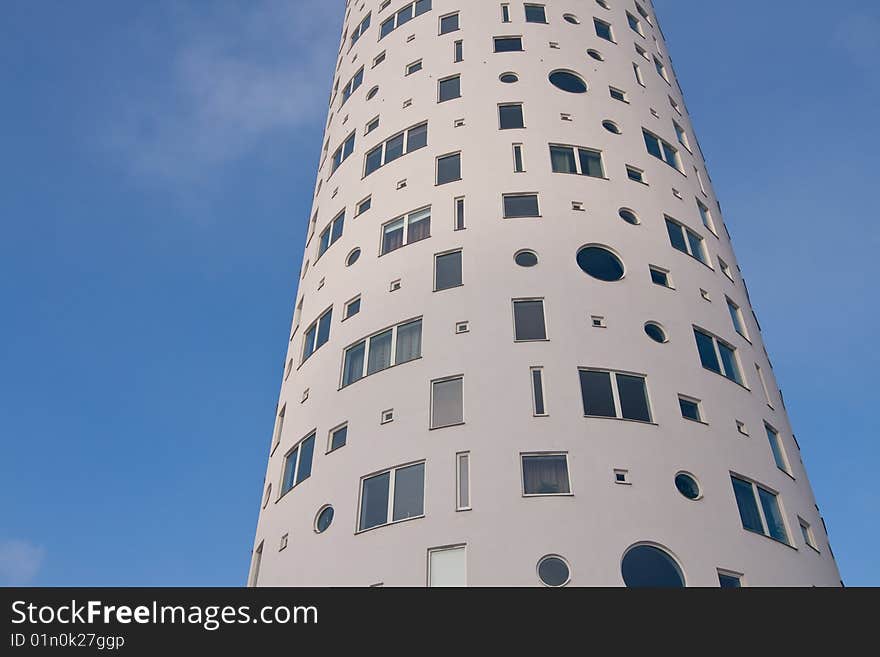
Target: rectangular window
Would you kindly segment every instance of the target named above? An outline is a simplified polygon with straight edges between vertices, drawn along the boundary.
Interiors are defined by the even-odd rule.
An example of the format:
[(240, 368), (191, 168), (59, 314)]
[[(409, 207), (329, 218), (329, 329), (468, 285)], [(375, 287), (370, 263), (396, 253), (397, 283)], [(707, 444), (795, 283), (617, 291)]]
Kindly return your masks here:
[(345, 446), (347, 441), (347, 423), (331, 430), (329, 434), (328, 443), (328, 453)]
[(531, 384), (533, 408), (533, 414), (536, 416), (546, 416), (547, 414), (545, 406), (544, 397), (543, 368), (539, 367), (533, 367), (530, 371)]
[(626, 170), (628, 179), (638, 183), (646, 184), (644, 177), (644, 172), (637, 168), (626, 164)]
[(664, 65), (656, 56), (652, 56), (654, 61), (655, 67), (658, 73), (663, 79), (665, 81), (669, 84), (669, 79)]
[(700, 404), (700, 401), (695, 399), (686, 397), (679, 395), (679, 403), (681, 414), (683, 418), (699, 422), (703, 422)]
[(644, 18), (649, 24), (654, 25), (648, 13), (644, 8), (644, 7), (637, 2), (634, 2), (637, 11), (643, 19)]
[(362, 66), (347, 84), (343, 90), (342, 97), (341, 106), (344, 105), (351, 96), (362, 84), (364, 75), (364, 70)]
[(463, 40), (458, 40), (454, 42), (454, 63), (459, 63), (463, 61)]
[(694, 332), (701, 363), (704, 368), (722, 375), (731, 380), (744, 386), (744, 382), (736, 355), (736, 349), (713, 335), (694, 327)]
[(427, 146), (427, 137), (428, 123), (423, 123), (397, 134), (369, 151), (365, 157), (365, 172), (363, 176), (367, 176), (381, 167), (409, 153)]
[(579, 147), (550, 144), (550, 150), (551, 168), (554, 173), (564, 173), (581, 175), (600, 178), (605, 178), (601, 152), (596, 150)]
[(742, 588), (742, 575), (723, 571), (718, 571), (719, 586), (723, 589), (738, 588)]
[(636, 43), (634, 46), (637, 53), (638, 54), (643, 58), (648, 61), (650, 61), (650, 59), (648, 55), (648, 52), (638, 44)]
[(383, 62), (386, 58), (386, 51), (383, 51), (373, 59), (372, 68), (374, 68)]
[(632, 64), (635, 77), (638, 84), (642, 86), (646, 86), (641, 72), (640, 66), (635, 62)]
[(749, 338), (741, 311), (738, 305), (734, 303), (731, 299), (725, 297), (730, 316), (734, 327), (737, 333), (748, 340)]
[(670, 280), (668, 271), (652, 266), (649, 267), (652, 282), (657, 285), (672, 289), (672, 285)]
[(522, 104), (503, 104), (499, 106), (499, 127), (501, 130), (510, 129), (517, 129), (524, 128), (523, 108)]
[(437, 158), (436, 175), (436, 184), (441, 185), (461, 180), (461, 152), (442, 156)]
[(462, 285), (462, 252), (460, 249), (455, 251), (435, 255), (434, 291), (439, 291), (452, 288), (457, 287)]
[(810, 524), (801, 518), (799, 516), (798, 520), (801, 534), (805, 544), (818, 552), (818, 548), (816, 544), (815, 539)]
[(670, 217), (666, 216), (665, 219), (667, 230), (670, 240), (671, 246), (676, 249), (695, 258), (705, 265), (709, 266), (704, 240), (701, 236)]
[(525, 11), (525, 19), (527, 23), (539, 23), (546, 24), (547, 22), (545, 9), (544, 5), (526, 4), (524, 5)]
[(680, 157), (677, 149), (670, 145), (669, 143), (643, 128), (643, 135), (648, 153), (665, 162), (677, 170), (683, 173)]
[(595, 31), (597, 36), (610, 42), (614, 42), (611, 24), (608, 23), (597, 18), (594, 18)]
[(331, 167), (331, 176), (339, 167), (353, 152), (355, 144), (355, 134), (353, 131), (341, 146), (334, 152)]
[(774, 408), (773, 404), (771, 400), (768, 387), (762, 370), (760, 366), (756, 362), (755, 365), (756, 373), (760, 382), (765, 398), (767, 404), (770, 408)]
[(258, 583), (261, 564), (264, 543), (261, 542), (254, 552), (252, 571), (249, 587), (257, 587)]
[(407, 65), (405, 75), (407, 76), (422, 70), (423, 66), (422, 65), (422, 61), (421, 59)]
[(431, 386), (431, 423), (430, 428), (434, 429), (463, 424), (463, 376), (432, 381)]
[(367, 211), (371, 208), (371, 196), (368, 197), (359, 202), (356, 207), (356, 215), (354, 216), (359, 216)]
[(340, 214), (335, 217), (325, 228), (321, 233), (317, 258), (321, 257), (331, 245), (335, 243), (342, 235), (344, 227), (345, 211), (343, 210)]
[(303, 344), (303, 354), (301, 362), (305, 362), (314, 352), (329, 340), (332, 317), (332, 305), (318, 319), (314, 321), (304, 333)]
[(785, 473), (791, 475), (791, 472), (781, 439), (777, 431), (765, 423), (765, 429), (776, 466)]
[(359, 296), (346, 303), (344, 311), (343, 319), (347, 319), (359, 313), (361, 305), (361, 300), (360, 296)]
[(540, 217), (538, 199), (538, 194), (507, 194), (503, 196), (504, 219), (505, 218)]
[(719, 256), (718, 259), (719, 267), (724, 275), (732, 282), (734, 281), (732, 272), (728, 264)]
[(470, 490), (470, 463), (469, 452), (461, 452), (456, 455), (456, 470), (457, 492), (456, 509), (458, 511), (471, 509)]
[(592, 417), (604, 417), (648, 422), (652, 422), (645, 376), (602, 370), (580, 369), (579, 373), (584, 415)]
[(609, 87), (609, 92), (611, 97), (616, 100), (623, 102), (628, 102), (626, 97), (626, 93), (619, 89), (613, 87)]
[(395, 15), (388, 18), (381, 24), (379, 38), (380, 40), (401, 26), (413, 19), (431, 10), (432, 6), (431, 0), (419, 0), (406, 6), (399, 10)]
[(395, 468), (362, 479), (358, 530), (362, 531), (378, 526), (424, 516), (424, 482), (425, 462)]
[(717, 235), (712, 218), (711, 214), (707, 206), (704, 205), (699, 199), (695, 199), (703, 225), (713, 233)]
[(494, 53), (506, 52), (523, 51), (522, 36), (516, 36), (514, 37), (494, 37)]
[(677, 138), (680, 144), (690, 151), (691, 150), (689, 142), (687, 135), (685, 131), (677, 122), (673, 121), (673, 126), (676, 133)]
[(542, 341), (547, 339), (546, 325), (545, 321), (543, 299), (514, 299), (513, 304), (515, 341)]
[(367, 15), (355, 29), (352, 34), (350, 39), (351, 47), (353, 47), (359, 39), (366, 31), (370, 27), (371, 17), (371, 13), (368, 13)]
[(273, 434), (272, 445), (272, 451), (274, 452), (275, 447), (280, 443), (286, 411), (286, 404), (281, 407), (281, 408), (277, 415), (276, 422)]
[(381, 256), (404, 246), (430, 237), (431, 208), (427, 207), (410, 213), (385, 224), (382, 228)]
[(439, 33), (441, 35), (460, 30), (459, 12), (456, 12), (440, 18), (440, 28)]
[(571, 491), (566, 452), (556, 454), (521, 454), (522, 472), (523, 495), (528, 496), (555, 495), (570, 495)]
[(502, 16), (502, 23), (508, 23), (512, 20), (510, 18), (509, 5), (507, 4), (501, 4)]
[(455, 198), (454, 207), (454, 220), (455, 230), (462, 230), (466, 228), (465, 219), (465, 201), (464, 197)]
[(282, 496), (310, 476), (311, 472), (315, 438), (315, 432), (312, 432), (292, 449), (285, 457), (281, 490)]
[(644, 38), (644, 33), (640, 22), (637, 18), (628, 12), (626, 12), (627, 21), (630, 28), (635, 32)]
[(767, 536), (789, 545), (789, 540), (780, 508), (777, 494), (770, 491), (754, 482), (746, 480), (735, 475), (731, 475), (734, 492), (742, 523), (744, 529)]
[(421, 357), (422, 320), (420, 318), (379, 332), (360, 341), (345, 350), (343, 361), (342, 387), (352, 384), (365, 376), (402, 363), (411, 361)]
[(467, 587), (466, 566), (466, 546), (456, 546), (454, 547), (428, 549), (428, 587)]
[(443, 102), (461, 97), (461, 78), (459, 74), (448, 78), (442, 79), (438, 82), (438, 102), (442, 103)]
[(523, 153), (523, 148), (522, 144), (513, 144), (514, 173), (519, 173), (524, 172)]

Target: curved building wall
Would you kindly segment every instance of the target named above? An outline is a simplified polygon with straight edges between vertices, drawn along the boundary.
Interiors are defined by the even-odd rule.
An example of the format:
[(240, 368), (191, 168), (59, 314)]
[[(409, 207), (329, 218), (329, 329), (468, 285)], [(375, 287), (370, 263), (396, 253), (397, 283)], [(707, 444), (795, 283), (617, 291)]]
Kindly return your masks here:
[[(650, 1), (548, 0), (545, 23), (527, 21), (523, 2), (509, 2), (507, 23), (500, 2), (464, 0), (420, 0), (419, 15), (389, 31), (382, 24), (412, 2), (348, 2), (330, 107), (285, 370), (251, 563), (250, 585), (298, 586), (353, 585), (425, 586), (429, 581), (472, 585), (541, 585), (536, 564), (547, 554), (566, 559), (571, 585), (622, 586), (621, 558), (633, 544), (655, 544), (675, 559), (687, 586), (719, 586), (719, 571), (740, 575), (743, 585), (838, 585), (840, 578), (685, 105)], [(579, 249), (599, 244), (616, 254), (625, 269), (620, 280), (604, 281), (578, 267)], [(542, 300), (546, 334), (523, 314), (519, 329), (536, 340), (516, 340), (514, 299)], [(504, 218), (506, 194), (536, 194), (540, 216)], [(416, 462), (425, 466), (397, 472), (386, 512), (390, 522), (371, 527), (393, 477), (363, 478)], [(570, 93), (551, 84), (547, 76), (557, 70), (573, 71), (588, 85), (585, 93)], [(363, 367), (380, 370), (349, 383), (360, 360), (346, 349), (376, 335)], [(763, 487), (741, 516), (731, 476)], [(499, 129), (499, 105), (521, 103), (524, 128)], [(692, 474), (700, 486), (699, 499), (686, 499), (673, 482), (681, 470)], [(419, 130), (409, 133), (410, 151), (395, 159), (395, 134), (427, 122), (426, 146)], [(439, 81), (460, 75), (460, 96), (438, 103)], [(522, 37), (522, 51), (495, 52), (494, 37)], [(522, 454), (564, 454), (567, 482), (559, 459), (532, 460), (524, 476)], [(373, 148), (390, 140), (388, 163), (364, 175), (377, 159)], [(323, 506), (333, 505), (333, 522), (320, 534), (314, 525)], [(711, 345), (701, 358), (694, 327), (721, 340)], [(661, 324), (668, 341), (656, 343), (644, 331), (648, 320)], [(388, 223), (400, 217), (412, 219), (404, 244)], [(784, 471), (776, 462), (765, 424), (777, 431)], [(460, 179), (438, 184), (438, 172), (455, 179), (454, 161), (437, 157), (460, 153)], [(513, 256), (524, 249), (538, 255), (535, 267), (518, 266)], [(330, 451), (331, 430), (346, 424), (345, 445)], [(698, 403), (699, 421), (684, 417), (680, 396)], [(533, 368), (540, 368), (544, 414), (536, 406)], [(461, 497), (460, 453), (467, 453), (467, 501)], [(740, 306), (743, 336), (737, 331), (726, 299)], [(463, 545), (464, 550), (434, 560), (431, 549)], [(611, 24), (613, 42), (599, 36), (594, 18)], [(655, 157), (643, 129), (667, 143)], [(381, 331), (419, 318), (421, 323), (392, 332), (390, 346)], [(346, 86), (363, 66), (362, 81), (347, 99)], [(654, 282), (651, 267), (667, 274), (669, 288)], [(360, 310), (345, 319), (346, 304), (358, 296)], [(771, 517), (768, 494), (776, 495), (780, 520)], [(558, 150), (551, 157), (551, 144), (583, 147), (584, 152)], [(621, 207), (633, 210), (637, 226), (619, 217)], [(462, 253), (439, 261), (441, 290), (437, 292), (437, 254)], [(643, 183), (630, 179), (628, 166), (642, 171)], [(613, 279), (613, 262), (596, 273)], [(620, 135), (603, 128), (603, 120), (614, 121)], [(370, 26), (351, 44), (368, 13)], [(638, 21), (644, 37), (629, 25), (628, 13)], [(505, 72), (516, 73), (517, 83), (498, 79)], [(520, 145), (522, 166), (517, 168), (513, 145)], [(346, 262), (357, 247), (361, 255), (350, 267)], [(625, 92), (625, 100), (613, 98), (610, 87)], [(422, 509), (416, 492), (423, 471)], [(434, 387), (441, 378), (461, 382)], [(697, 203), (709, 211), (705, 224)]]

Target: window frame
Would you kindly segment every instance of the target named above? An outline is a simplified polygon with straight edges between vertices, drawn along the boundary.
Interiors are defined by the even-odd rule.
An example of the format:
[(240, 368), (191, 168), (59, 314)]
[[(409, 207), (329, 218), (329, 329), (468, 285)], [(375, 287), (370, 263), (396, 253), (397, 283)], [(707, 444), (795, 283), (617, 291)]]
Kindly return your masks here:
[[(760, 534), (757, 530), (745, 527), (742, 522), (742, 512), (739, 505), (739, 501), (734, 492), (735, 503), (740, 514), (741, 524), (744, 530), (753, 534), (758, 534), (789, 547), (796, 549), (792, 542), (791, 533), (779, 492), (750, 478), (731, 471), (730, 475), (732, 488), (735, 492), (734, 479), (750, 485), (752, 493), (752, 499), (756, 507), (762, 527)], [(785, 535), (785, 541), (770, 534), (769, 527), (759, 493), (760, 489), (774, 498), (782, 524), (782, 529)]]
[[(510, 193), (502, 193), (502, 219), (519, 219), (540, 218), (542, 217), (540, 199), (540, 194), (536, 192), (514, 192)], [(534, 197), (537, 205), (537, 214), (532, 215), (514, 214), (508, 214), (507, 209), (506, 200), (509, 198), (523, 198), (526, 197)]]
[[(516, 52), (524, 52), (525, 50), (523, 36), (521, 35), (501, 35), (497, 36), (493, 36), (493, 54)], [(519, 45), (519, 48), (515, 48), (499, 50), (498, 45), (499, 41), (518, 41)]]
[[(379, 248), (379, 257), (385, 256), (409, 245), (423, 241), (431, 238), (431, 222), (433, 218), (432, 205), (427, 205), (410, 211), (402, 215), (400, 215), (380, 225)], [(427, 220), (428, 222), (428, 235), (414, 241), (409, 241), (409, 233), (411, 220), (413, 216), (428, 210)], [(385, 244), (386, 227), (399, 221), (403, 219), (403, 237), (401, 245), (387, 251), (384, 250)], [(425, 217), (418, 220), (425, 221)]]
[[(654, 417), (654, 412), (646, 374), (596, 367), (578, 366), (578, 381), (582, 405), (582, 417), (592, 419), (604, 419), (624, 421), (657, 426)], [(613, 405), (614, 403), (615, 416), (601, 415), (586, 414), (586, 403), (581, 376), (580, 372), (596, 372), (609, 374)], [(645, 420), (623, 417), (623, 413), (617, 377), (619, 375), (642, 379), (645, 398), (645, 402), (648, 413), (649, 419)]]
[[(325, 455), (332, 453), (344, 447), (348, 444), (348, 430), (349, 424), (347, 420), (335, 426), (328, 431), (327, 447)], [(334, 436), (343, 429), (347, 430), (346, 431), (345, 441), (342, 444), (335, 447), (333, 445)]]
[[(300, 367), (310, 358), (324, 345), (328, 343), (330, 339), (330, 330), (332, 327), (332, 314), (333, 306), (332, 304), (318, 315), (316, 319), (311, 322), (303, 332), (303, 340), (300, 352)], [(328, 321), (330, 325), (328, 329), (327, 339), (319, 344), (320, 325), (324, 317), (328, 317)], [(306, 356), (306, 347), (309, 346), (306, 341), (313, 327), (315, 329), (310, 352)]]
[[(340, 370), (340, 384), (338, 390), (348, 387), (368, 377), (404, 364), (420, 360), (423, 356), (423, 344), (420, 344), (419, 356), (397, 363), (397, 348), (398, 332), (400, 328), (416, 322), (420, 323), (419, 336), (423, 336), (424, 316), (416, 316), (379, 329), (370, 333), (346, 346), (342, 351), (342, 362)], [(371, 339), (388, 331), (392, 331), (391, 343), (389, 347), (390, 361), (388, 366), (371, 373), (368, 371)], [(363, 362), (361, 370), (361, 376), (345, 384), (345, 366), (347, 354), (353, 349), (361, 345), (364, 349)]]
[[(687, 178), (683, 166), (683, 161), (678, 149), (654, 132), (642, 126), (643, 138), (644, 136), (646, 150), (648, 154), (665, 163)], [(649, 137), (656, 141), (658, 145), (660, 156), (653, 153), (648, 146), (647, 142)], [(670, 150), (673, 155), (674, 163), (668, 160)]]
[[(695, 335), (695, 341), (701, 366), (706, 370), (721, 376), (747, 390), (751, 390), (748, 386), (739, 356), (737, 348), (733, 345), (712, 333), (696, 325), (692, 325)], [(715, 357), (721, 371), (717, 372), (703, 364), (697, 341), (696, 333), (699, 333), (711, 339), (713, 346)], [(738, 372), (741, 382), (727, 375), (725, 363), (721, 355), (719, 344), (722, 344), (732, 351), (733, 360)]]
[[(464, 272), (463, 249), (462, 247), (455, 248), (440, 252), (434, 254), (433, 281), (432, 292), (438, 292), (463, 287)], [(459, 274), (460, 282), (454, 285), (442, 288), (438, 288), (437, 279), (437, 271), (438, 259), (443, 257), (452, 255), (457, 253), (459, 254)]]
[[(279, 494), (276, 502), (283, 498), (286, 494), (294, 490), (297, 486), (306, 481), (311, 477), (312, 470), (314, 463), (314, 444), (316, 441), (317, 428), (310, 431), (287, 451), (282, 459), (281, 476), (279, 487)], [(300, 480), (300, 468), (302, 464), (302, 447), (308, 440), (312, 440), (312, 449), (309, 466), (309, 474)], [(292, 478), (290, 488), (285, 488), (287, 477), (289, 460), (294, 451), (296, 452), (296, 461), (292, 469)]]
[[(518, 297), (511, 300), (514, 343), (547, 342), (550, 340), (549, 333), (549, 323), (546, 310), (545, 297)], [(544, 338), (526, 339), (517, 337), (517, 331), (516, 310), (517, 304), (525, 302), (541, 302), (544, 332)]]
[[(453, 183), (455, 182), (459, 182), (463, 179), (462, 166), (462, 150), (442, 154), (435, 157), (435, 187)], [(440, 161), (450, 160), (458, 158), (458, 177), (440, 181)]]
[[(604, 152), (600, 149), (552, 142), (548, 144), (551, 163), (551, 172), (569, 175), (575, 175), (603, 180), (608, 180), (603, 153)], [(554, 170), (553, 153), (553, 148), (560, 149), (570, 149), (575, 163), (575, 172), (561, 171)], [(600, 170), (602, 175), (596, 176), (583, 172), (582, 168), (581, 152), (589, 153), (598, 156)]]
[[(521, 484), (521, 497), (525, 498), (546, 497), (574, 497), (571, 469), (569, 455), (568, 451), (530, 451), (519, 453)], [(529, 457), (555, 457), (562, 456), (565, 458), (568, 492), (546, 493), (526, 493), (525, 459)]]
[[(714, 268), (711, 264), (709, 253), (705, 238), (697, 232), (690, 228), (682, 222), (667, 214), (663, 214), (671, 247), (678, 252), (686, 254), (714, 272)], [(681, 237), (685, 245), (685, 250), (678, 248), (673, 242), (672, 237), (669, 233), (669, 224), (675, 225), (681, 232)], [(690, 236), (694, 236), (698, 240), (701, 247), (700, 257), (693, 253), (693, 245)]]
[[(400, 131), (385, 139), (365, 153), (362, 179), (367, 177), (391, 163), (401, 159), (406, 155), (424, 148), (428, 147), (428, 121), (420, 121), (420, 122)], [(387, 155), (387, 147), (389, 143), (402, 136), (403, 137), (402, 150), (401, 154), (390, 161), (386, 161)], [(410, 147), (411, 132), (423, 127), (425, 128), (425, 145), (412, 149)], [(381, 150), (380, 162), (376, 168), (368, 171), (368, 163), (370, 155), (377, 150)]]
[[(532, 413), (533, 417), (549, 417), (549, 413), (547, 410), (547, 404), (546, 383), (543, 366), (533, 366), (529, 368), (529, 382), (532, 404)], [(536, 388), (538, 383), (540, 384), (540, 395), (541, 399), (540, 410), (538, 403), (538, 392)], [(538, 382), (535, 378), (537, 374)]]
[[(438, 83), (437, 102), (438, 104), (451, 101), (462, 97), (461, 82), (461, 74), (455, 74), (438, 79)], [(442, 94), (443, 84), (454, 80), (458, 80), (458, 95), (448, 97), (444, 99)]]
[[(355, 534), (359, 534), (383, 527), (426, 517), (425, 505), (426, 499), (427, 459), (421, 459), (387, 468), (360, 477), (357, 512), (355, 520)], [(396, 520), (394, 518), (394, 508), (395, 486), (398, 471), (407, 468), (422, 464), (423, 468), (422, 473), (422, 514)], [(363, 487), (365, 482), (372, 478), (380, 476), (389, 473), (388, 497), (386, 511), (386, 519), (384, 523), (374, 525), (361, 529), (361, 518), (363, 511)]]
[[(470, 451), (456, 452), (456, 512), (472, 510), (471, 462), (470, 455)], [(462, 461), (465, 460), (465, 470), (467, 489), (467, 504), (462, 504)]]
[[(464, 417), (464, 374), (456, 374), (430, 380), (430, 387), (429, 412), (429, 431), (433, 431), (441, 429), (459, 426), (466, 424)], [(461, 398), (461, 420), (446, 424), (435, 424), (434, 411), (435, 386), (439, 384), (450, 383), (456, 381), (460, 382)]]

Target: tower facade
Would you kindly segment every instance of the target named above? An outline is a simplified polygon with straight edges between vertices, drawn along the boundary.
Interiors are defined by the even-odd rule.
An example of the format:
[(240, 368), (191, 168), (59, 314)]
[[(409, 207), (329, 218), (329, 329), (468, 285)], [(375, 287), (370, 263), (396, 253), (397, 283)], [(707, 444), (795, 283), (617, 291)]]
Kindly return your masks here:
[(250, 585), (753, 586), (839, 585), (840, 577), (691, 122), (650, 0), (547, 0), (537, 3), (454, 0), (349, 0), (345, 17), (249, 575)]

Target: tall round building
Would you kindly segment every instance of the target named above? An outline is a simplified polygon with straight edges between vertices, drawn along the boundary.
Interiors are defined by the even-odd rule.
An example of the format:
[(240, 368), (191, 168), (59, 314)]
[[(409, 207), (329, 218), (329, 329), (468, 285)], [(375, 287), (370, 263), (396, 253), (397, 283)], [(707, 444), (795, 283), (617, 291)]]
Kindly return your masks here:
[(269, 457), (249, 578), (253, 586), (779, 586), (840, 586), (839, 574), (673, 67), (650, 0), (549, 0), (541, 4), (484, 0), (352, 0), (348, 1)]

